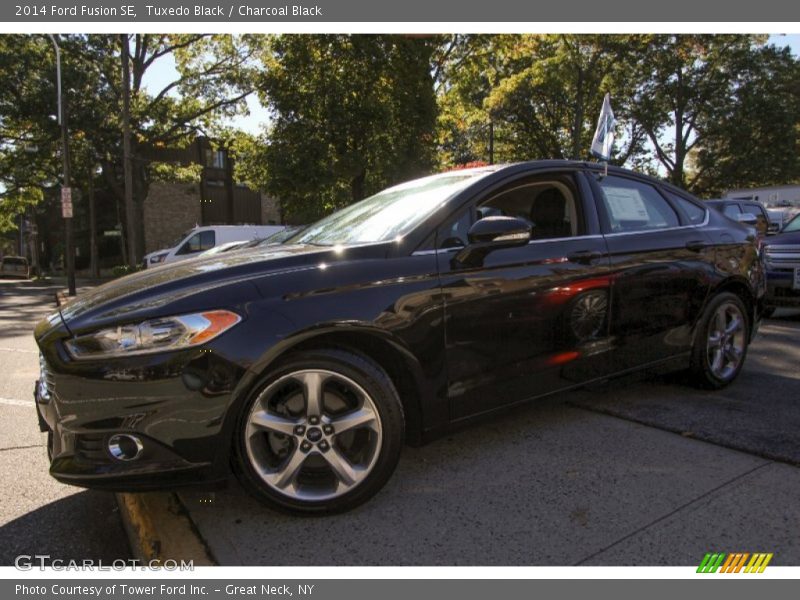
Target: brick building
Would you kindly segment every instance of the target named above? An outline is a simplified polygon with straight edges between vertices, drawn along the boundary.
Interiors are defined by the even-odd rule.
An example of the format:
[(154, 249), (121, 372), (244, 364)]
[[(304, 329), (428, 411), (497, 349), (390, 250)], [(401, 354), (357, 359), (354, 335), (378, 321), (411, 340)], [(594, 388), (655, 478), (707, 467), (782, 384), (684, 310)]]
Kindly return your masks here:
[(278, 202), (258, 191), (254, 191), (235, 181), (232, 161), (224, 148), (215, 148), (208, 138), (199, 137), (185, 148), (151, 148), (142, 152), (143, 158), (155, 162), (165, 162), (183, 165), (198, 164), (202, 166), (199, 181), (195, 183), (151, 183), (143, 207), (143, 220), (145, 240), (145, 253), (167, 247), (186, 231), (197, 225), (278, 224), (282, 222)]

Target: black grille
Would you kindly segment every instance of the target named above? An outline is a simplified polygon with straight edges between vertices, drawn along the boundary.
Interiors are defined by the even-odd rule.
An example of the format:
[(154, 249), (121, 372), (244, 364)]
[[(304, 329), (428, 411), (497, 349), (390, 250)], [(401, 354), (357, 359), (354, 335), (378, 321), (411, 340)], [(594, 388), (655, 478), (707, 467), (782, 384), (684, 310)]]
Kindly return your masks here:
[(101, 434), (78, 434), (75, 440), (75, 452), (77, 457), (84, 460), (94, 462), (107, 460), (104, 443), (104, 436)]
[(773, 294), (775, 297), (790, 298), (795, 298), (800, 297), (800, 290), (794, 290), (789, 288), (777, 287), (773, 289)]

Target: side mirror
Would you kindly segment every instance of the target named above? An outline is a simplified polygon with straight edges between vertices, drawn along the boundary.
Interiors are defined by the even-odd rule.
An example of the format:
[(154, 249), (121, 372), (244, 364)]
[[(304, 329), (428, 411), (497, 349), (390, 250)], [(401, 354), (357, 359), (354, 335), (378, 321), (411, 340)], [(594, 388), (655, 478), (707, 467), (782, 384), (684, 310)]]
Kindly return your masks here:
[(754, 215), (747, 213), (741, 213), (737, 215), (736, 220), (740, 223), (747, 225), (755, 226), (758, 222), (758, 218)]
[(469, 245), (459, 252), (454, 258), (455, 264), (463, 266), (472, 266), (480, 264), (487, 254), (495, 249), (523, 246), (529, 242), (531, 235), (531, 227), (528, 222), (515, 217), (501, 216), (490, 216), (476, 221), (469, 230), (467, 234)]

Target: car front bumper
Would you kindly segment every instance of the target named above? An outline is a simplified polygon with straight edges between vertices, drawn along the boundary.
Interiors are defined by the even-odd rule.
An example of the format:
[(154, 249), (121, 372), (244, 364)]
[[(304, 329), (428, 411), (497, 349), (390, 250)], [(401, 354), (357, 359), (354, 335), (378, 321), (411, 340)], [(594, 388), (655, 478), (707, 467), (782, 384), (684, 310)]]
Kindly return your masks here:
[(765, 305), (772, 307), (800, 307), (800, 290), (793, 288), (793, 270), (783, 269), (781, 270), (771, 270), (767, 272), (767, 293), (765, 299)]
[[(99, 368), (83, 373), (58, 372), (45, 365), (34, 392), (40, 429), (47, 433), (51, 475), (61, 482), (77, 486), (118, 491), (141, 491), (192, 485), (216, 487), (228, 478), (228, 452), (230, 433), (226, 427), (233, 400), (230, 390), (221, 388), (211, 378), (222, 377), (220, 364), (203, 355), (204, 368), (198, 368), (196, 358), (177, 362), (184, 368), (177, 368), (170, 358), (151, 359), (125, 370), (126, 380), (120, 380), (118, 371)], [(112, 437), (120, 434), (133, 436), (141, 442), (142, 452), (133, 460), (116, 459), (108, 446)], [(172, 366), (165, 371), (158, 366)], [(229, 375), (234, 376), (229, 365)]]

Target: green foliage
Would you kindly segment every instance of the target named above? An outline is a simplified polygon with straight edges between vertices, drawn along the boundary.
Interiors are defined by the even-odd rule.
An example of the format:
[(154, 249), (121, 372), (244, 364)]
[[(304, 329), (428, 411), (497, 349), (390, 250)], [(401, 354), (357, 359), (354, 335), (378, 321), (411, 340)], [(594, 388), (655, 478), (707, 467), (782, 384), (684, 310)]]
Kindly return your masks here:
[[(132, 146), (135, 202), (143, 202), (151, 179), (182, 181), (197, 173), (196, 169), (171, 165), (150, 165), (140, 158), (147, 148), (181, 146), (204, 132), (213, 132), (225, 118), (246, 111), (245, 99), (252, 91), (253, 70), (252, 57), (257, 40), (249, 36), (179, 34), (171, 35), (137, 34), (125, 37), (130, 49)], [(0, 71), (5, 75), (0, 91), (0, 199), (13, 194), (15, 189), (34, 186), (55, 194), (61, 178), (61, 147), (56, 114), (55, 53), (48, 37), (40, 35), (0, 35)], [(71, 35), (57, 37), (61, 47), (63, 88), (69, 128), (70, 159), (73, 187), (84, 188), (101, 166), (104, 184), (123, 198), (122, 139), (122, 108), (121, 35)], [(179, 75), (158, 90), (145, 87), (148, 69), (171, 56)], [(2, 201), (0, 214), (10, 214), (15, 204)], [(142, 235), (141, 229), (127, 234)]]
[(800, 183), (800, 62), (792, 56), (787, 48), (764, 47), (746, 54), (736, 67), (737, 83), (732, 93), (733, 102), (723, 104), (715, 113), (714, 119), (708, 123), (703, 133), (703, 142), (692, 161), (693, 187), (705, 196), (718, 196), (727, 189), (796, 183)]
[(798, 110), (798, 60), (787, 51), (765, 46), (766, 36), (744, 35), (504, 35), (496, 36), (453, 36), (442, 42), (439, 53), (439, 141), (442, 167), (489, 158), (489, 122), (493, 125), (495, 162), (548, 158), (586, 158), (604, 93), (610, 93), (619, 126), (614, 163), (664, 177), (679, 185), (704, 193), (717, 193), (730, 187), (792, 182), (799, 178), (798, 152), (800, 117)]
[(18, 222), (17, 217), (27, 212), (28, 207), (37, 205), (41, 202), (43, 195), (41, 189), (34, 187), (26, 187), (22, 188), (14, 188), (13, 191), (5, 193), (0, 201), (0, 233), (4, 233), (18, 229)]
[[(491, 131), (495, 162), (548, 158), (586, 159), (603, 95), (610, 92), (618, 123), (615, 163), (662, 176), (701, 194), (715, 195), (729, 188), (800, 182), (800, 62), (787, 50), (765, 45), (766, 37), (750, 35), (278, 35), (137, 34), (125, 37), (131, 52), (131, 114), (136, 202), (144, 200), (150, 181), (197, 181), (198, 165), (150, 164), (140, 158), (148, 149), (180, 146), (203, 134), (217, 140), (233, 156), (236, 180), (277, 196), (288, 220), (305, 223), (390, 185), (434, 170), (489, 160)], [(60, 133), (56, 118), (55, 55), (49, 38), (39, 35), (0, 35), (0, 42), (0, 232), (15, 229), (19, 215), (46, 201), (54, 211), (62, 172)], [(120, 35), (61, 35), (63, 84), (68, 116), (73, 186), (82, 190), (101, 167), (101, 184), (123, 198)], [(262, 132), (230, 130), (227, 119), (247, 112), (245, 98), (254, 91), (270, 112), (270, 123)], [(149, 69), (170, 57), (175, 61), (177, 77), (156, 90), (147, 86)]]
[(170, 163), (153, 163), (149, 168), (149, 180), (167, 183), (198, 183), (202, 170), (202, 166), (198, 164), (192, 164), (184, 166)]
[(266, 189), (281, 199), (285, 215), (296, 222), (308, 222), (372, 193), (386, 186), (427, 172), (433, 166), (436, 108), (430, 66), (433, 45), (425, 40), (400, 36), (376, 35), (286, 35), (275, 38), (262, 55), (264, 69), (258, 81), (260, 99), (270, 108), (273, 120), (263, 153)]
[(141, 267), (137, 265), (138, 266), (133, 267), (129, 265), (117, 265), (111, 268), (111, 272), (112, 276), (116, 278), (124, 276), (141, 270)]

